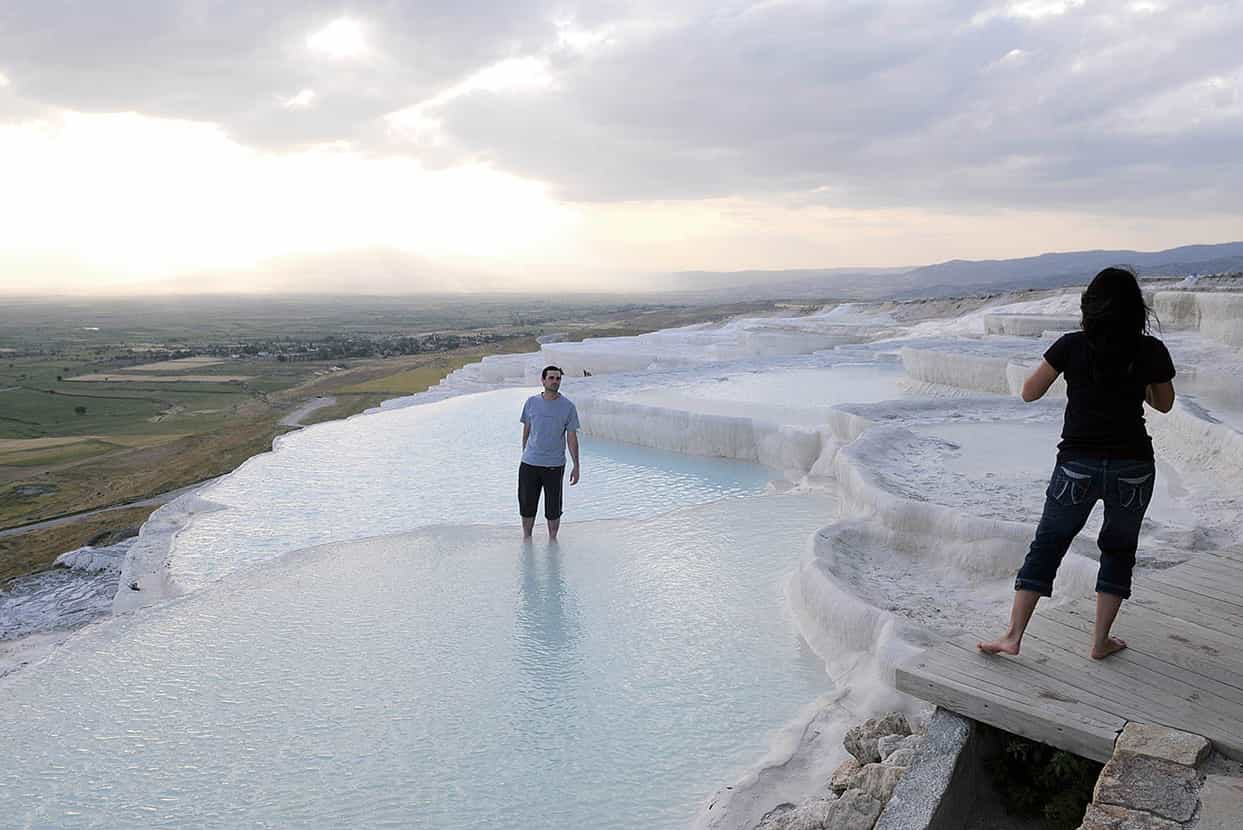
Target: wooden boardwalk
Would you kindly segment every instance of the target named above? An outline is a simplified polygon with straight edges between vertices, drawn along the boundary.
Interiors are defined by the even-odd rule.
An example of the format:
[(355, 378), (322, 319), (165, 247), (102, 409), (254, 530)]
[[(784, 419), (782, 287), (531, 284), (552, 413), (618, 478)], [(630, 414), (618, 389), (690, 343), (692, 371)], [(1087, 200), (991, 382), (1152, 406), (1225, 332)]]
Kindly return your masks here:
[(1197, 554), (1190, 562), (1134, 580), (1133, 598), (1124, 604), (1114, 628), (1130, 647), (1101, 662), (1087, 657), (1095, 613), (1093, 600), (1083, 600), (1058, 608), (1038, 607), (1017, 658), (980, 655), (974, 646), (983, 636), (964, 636), (934, 647), (898, 668), (895, 682), (900, 690), (963, 715), (1098, 761), (1109, 759), (1118, 733), (1128, 721), (1163, 725), (1208, 737), (1220, 753), (1243, 761), (1243, 552), (1222, 551), (1212, 554)]

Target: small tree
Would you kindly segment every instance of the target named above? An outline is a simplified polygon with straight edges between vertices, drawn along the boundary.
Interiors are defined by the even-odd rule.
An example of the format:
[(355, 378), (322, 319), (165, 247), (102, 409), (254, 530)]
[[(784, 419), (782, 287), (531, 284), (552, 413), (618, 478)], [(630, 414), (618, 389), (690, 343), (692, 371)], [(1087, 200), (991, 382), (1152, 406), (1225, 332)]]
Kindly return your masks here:
[(75, 414), (80, 416), (85, 415), (87, 411), (87, 407), (83, 405), (79, 405), (74, 407)]

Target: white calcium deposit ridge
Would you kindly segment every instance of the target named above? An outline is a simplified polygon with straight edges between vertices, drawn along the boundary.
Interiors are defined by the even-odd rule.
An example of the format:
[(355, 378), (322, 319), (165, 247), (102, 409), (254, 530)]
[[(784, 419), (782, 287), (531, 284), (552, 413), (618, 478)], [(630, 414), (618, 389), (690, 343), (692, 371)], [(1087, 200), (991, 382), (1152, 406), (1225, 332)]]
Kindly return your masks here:
[[(624, 810), (643, 810), (642, 827), (750, 828), (773, 806), (812, 794), (842, 756), (841, 735), (849, 725), (882, 708), (923, 709), (892, 690), (893, 667), (926, 646), (965, 631), (992, 635), (1004, 624), (1014, 577), (1034, 530), (1060, 430), (1064, 384), (1035, 405), (1018, 401), (1016, 390), (1054, 337), (1075, 326), (1078, 290), (963, 304), (940, 301), (837, 306), (809, 316), (747, 318), (629, 337), (546, 343), (537, 354), (494, 356), (457, 371), (427, 393), (387, 402), (372, 413), (294, 433), (219, 483), (157, 510), (128, 554), (114, 602), (116, 631), (86, 631), (46, 662), (0, 680), (32, 719), (55, 671), (107, 672), (107, 662), (72, 656), (88, 651), (121, 655), (145, 628), (156, 643), (177, 645), (182, 627), (226, 604), (249, 619), (248, 605), (228, 592), (233, 581), (267, 603), (278, 580), (306, 580), (308, 597), (330, 615), (352, 606), (349, 593), (369, 590), (351, 576), (337, 598), (319, 582), (352, 554), (387, 563), (411, 550), (457, 550), (467, 532), (478, 558), (513, 561), (498, 527), (511, 527), (514, 414), (546, 363), (566, 369), (563, 390), (579, 407), (584, 435), (584, 483), (569, 493), (561, 560), (578, 534), (596, 533), (580, 556), (609, 562), (610, 540), (647, 563), (641, 571), (567, 572), (584, 581), (570, 611), (565, 577), (531, 566), (517, 600), (545, 610), (522, 636), (557, 655), (552, 677), (532, 680), (554, 709), (568, 686), (586, 682), (578, 671), (619, 673), (598, 690), (602, 716), (624, 723), (636, 714), (613, 704), (643, 682), (584, 646), (602, 630), (649, 640), (669, 681), (636, 694), (644, 707), (657, 705), (660, 687), (687, 706), (667, 738), (695, 756), (695, 728), (705, 735), (696, 761), (717, 776), (708, 784), (672, 748), (665, 754), (632, 724), (633, 744), (588, 743), (621, 778), (599, 778), (593, 758), (563, 754), (558, 730), (537, 737), (567, 767), (541, 770), (540, 783), (562, 795), (605, 804), (590, 822), (599, 827), (640, 826)], [(1228, 292), (1149, 291), (1178, 370), (1179, 399), (1170, 415), (1146, 411), (1158, 454), (1158, 487), (1141, 539), (1139, 568), (1166, 568), (1206, 549), (1233, 543), (1243, 512), (1242, 296)], [(1066, 557), (1054, 603), (1092, 595), (1099, 514)], [(779, 616), (812, 648), (826, 674), (809, 684), (779, 625), (759, 624), (760, 613)], [(415, 806), (362, 779), (384, 816), (408, 818)], [(684, 799), (646, 804), (652, 779), (679, 778)], [(635, 610), (595, 629), (583, 601), (610, 603)], [(766, 599), (746, 612), (748, 635), (734, 649), (719, 641), (754, 595)], [(465, 753), (463, 781), (437, 781), (439, 795), (464, 787), (485, 800)], [(740, 718), (722, 738), (723, 711), (704, 689), (720, 689)], [(621, 800), (572, 791), (575, 779), (623, 791)], [(538, 804), (528, 806), (554, 827), (582, 817)], [(767, 722), (751, 696), (769, 694), (783, 721)], [(221, 826), (242, 816), (280, 817), (256, 803), (253, 813), (211, 813)], [(431, 571), (419, 584), (449, 591), (453, 579)], [(361, 821), (347, 798), (332, 807), (341, 821)], [(13, 721), (0, 721), (0, 745), (22, 734)], [(348, 671), (330, 659), (324, 670), (348, 686)], [(481, 722), (459, 729), (454, 740), (494, 727)], [(697, 548), (695, 579), (685, 578), (689, 548)], [(18, 793), (25, 785), (18, 771), (1, 789)], [(294, 557), (291, 552), (325, 542), (336, 544)], [(458, 826), (437, 807), (437, 826)], [(463, 602), (488, 604), (464, 589)], [(472, 637), (500, 636), (483, 625)], [(176, 805), (156, 805), (174, 820)], [(679, 652), (685, 638), (700, 650)]]

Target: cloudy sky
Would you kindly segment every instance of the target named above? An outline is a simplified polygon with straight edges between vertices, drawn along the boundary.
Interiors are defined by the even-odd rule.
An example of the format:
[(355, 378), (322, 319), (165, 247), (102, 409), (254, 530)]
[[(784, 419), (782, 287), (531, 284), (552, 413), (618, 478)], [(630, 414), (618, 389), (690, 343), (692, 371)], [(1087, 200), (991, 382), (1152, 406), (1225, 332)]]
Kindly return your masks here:
[(954, 2), (662, 0), (420, 0), (270, 0), (261, 4), (203, 0), (8, 0), (0, 10), (0, 291), (85, 290), (157, 283), (187, 289), (325, 287), (376, 289), (624, 285), (625, 274), (678, 270), (898, 265), (1104, 247), (1147, 248), (1243, 239), (1243, 0), (958, 0)]

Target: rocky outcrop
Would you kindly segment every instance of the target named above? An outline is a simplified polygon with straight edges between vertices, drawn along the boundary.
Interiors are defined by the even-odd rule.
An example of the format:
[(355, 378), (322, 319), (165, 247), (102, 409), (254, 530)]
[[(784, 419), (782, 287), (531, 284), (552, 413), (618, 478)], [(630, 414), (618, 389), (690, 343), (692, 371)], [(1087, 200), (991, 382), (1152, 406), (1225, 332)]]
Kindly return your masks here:
[(862, 764), (878, 763), (882, 760), (878, 745), (881, 739), (897, 737), (899, 740), (911, 734), (910, 726), (904, 715), (897, 713), (890, 713), (880, 717), (867, 720), (864, 724), (854, 727), (847, 732), (844, 741), (845, 749)]
[(862, 765), (855, 757), (850, 756), (841, 763), (833, 772), (829, 784), (830, 790), (836, 795), (840, 795), (851, 787), (851, 783), (862, 769)]
[(799, 804), (782, 804), (765, 815), (754, 830), (872, 830), (907, 768), (894, 761), (903, 761), (909, 766), (923, 740), (922, 736), (914, 735), (905, 716), (899, 713), (888, 713), (853, 728), (846, 735), (843, 743), (850, 756), (835, 769), (823, 792)]
[[(906, 737), (885, 759), (887, 764), (908, 767), (875, 826), (875, 830), (927, 830), (931, 828), (959, 828), (964, 826), (974, 803), (976, 781), (972, 773), (975, 729), (972, 721), (944, 709), (936, 709), (923, 735)], [(877, 743), (883, 747), (890, 745), (884, 738)], [(908, 752), (913, 760), (906, 762)]]

